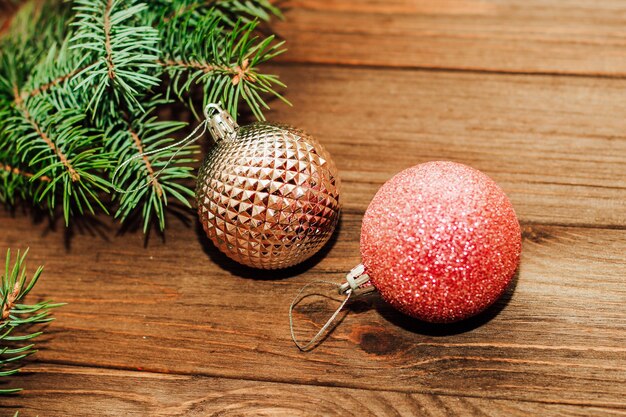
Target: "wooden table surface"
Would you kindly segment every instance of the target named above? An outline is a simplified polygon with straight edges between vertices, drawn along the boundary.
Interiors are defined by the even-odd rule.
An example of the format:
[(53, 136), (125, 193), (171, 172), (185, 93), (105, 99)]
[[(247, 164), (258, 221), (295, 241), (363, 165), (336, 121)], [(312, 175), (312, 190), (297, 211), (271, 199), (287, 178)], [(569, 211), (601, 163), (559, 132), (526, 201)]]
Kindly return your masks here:
[[(302, 0), (287, 2), (286, 20), (273, 26), (288, 42), (289, 52), (271, 67), (286, 81), (293, 109), (276, 103), (268, 118), (303, 127), (321, 140), (334, 157), (342, 175), (344, 209), (338, 233), (322, 255), (294, 270), (266, 273), (241, 268), (211, 247), (192, 214), (190, 225), (173, 218), (163, 241), (153, 235), (146, 244), (141, 232), (119, 233), (119, 226), (102, 216), (100, 225), (66, 231), (60, 221), (53, 227), (27, 213), (0, 211), (0, 248), (31, 248), (29, 266), (46, 263), (36, 296), (67, 302), (42, 340), (41, 350), (17, 380), (26, 390), (21, 395), (0, 398), (0, 415), (43, 416), (427, 416), (626, 415), (626, 0)], [(510, 196), (524, 229), (523, 255), (517, 280), (494, 308), (473, 320), (452, 326), (426, 325), (396, 313), (374, 296), (354, 303), (328, 339), (314, 351), (302, 354), (290, 341), (286, 309), (302, 285), (315, 279), (338, 280), (359, 260), (359, 231), (364, 209), (380, 185), (400, 170), (428, 160), (452, 160), (471, 165), (492, 177)], [(337, 303), (319, 298), (296, 314), (302, 336), (314, 333)]]

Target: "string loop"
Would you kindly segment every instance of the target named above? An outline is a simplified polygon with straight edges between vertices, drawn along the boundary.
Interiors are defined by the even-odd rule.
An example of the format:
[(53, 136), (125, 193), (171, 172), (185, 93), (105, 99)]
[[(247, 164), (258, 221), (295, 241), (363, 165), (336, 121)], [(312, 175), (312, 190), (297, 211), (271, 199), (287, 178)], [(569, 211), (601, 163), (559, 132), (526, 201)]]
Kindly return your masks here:
[(328, 284), (339, 288), (340, 284), (328, 281), (322, 281), (318, 280), (309, 283), (302, 287), (291, 304), (289, 310), (289, 317), (291, 337), (296, 346), (302, 351), (306, 351), (316, 344), (316, 343), (331, 325), (351, 297), (352, 291), (348, 290), (345, 298), (340, 305), (324, 325), (311, 340), (304, 344), (301, 344), (297, 339), (294, 332), (293, 311), (294, 308), (302, 298), (301, 295), (305, 290), (313, 285), (320, 284)]
[[(329, 281), (318, 280), (309, 283), (303, 286), (295, 297), (290, 306), (289, 311), (289, 320), (291, 336), (292, 340), (301, 351), (307, 351), (315, 345), (331, 326), (350, 299), (353, 295), (360, 295), (374, 291), (376, 289), (371, 285), (367, 285), (369, 281), (369, 276), (364, 273), (365, 269), (363, 265), (359, 264), (346, 275), (346, 282), (341, 284)], [(297, 339), (294, 332), (293, 309), (303, 298), (301, 296), (307, 288), (318, 284), (327, 284), (337, 287), (338, 293), (346, 296), (342, 302), (327, 321), (311, 340), (304, 344), (300, 343)]]
[[(227, 113), (221, 108), (221, 104), (210, 103), (202, 110), (205, 118), (190, 134), (183, 139), (177, 142), (167, 146), (150, 151), (145, 151), (135, 155), (127, 159), (115, 169), (111, 181), (114, 189), (117, 193), (126, 194), (135, 192), (143, 189), (151, 185), (159, 177), (172, 161), (184, 148), (200, 139), (206, 133), (207, 127), (211, 119), (211, 110), (215, 110), (219, 113)], [(133, 189), (123, 190), (116, 185), (116, 179), (122, 169), (135, 160), (141, 158), (168, 150), (173, 148), (179, 148), (171, 156), (160, 170), (155, 173), (146, 183)]]

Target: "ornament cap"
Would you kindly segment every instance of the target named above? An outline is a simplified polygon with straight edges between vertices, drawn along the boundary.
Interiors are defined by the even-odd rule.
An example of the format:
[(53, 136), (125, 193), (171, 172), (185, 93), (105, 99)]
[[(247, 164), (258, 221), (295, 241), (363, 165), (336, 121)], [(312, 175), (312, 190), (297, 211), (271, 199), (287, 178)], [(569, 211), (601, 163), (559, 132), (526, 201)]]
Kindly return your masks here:
[(369, 283), (370, 279), (369, 275), (365, 274), (365, 268), (363, 264), (359, 264), (350, 271), (346, 276), (346, 282), (340, 285), (338, 289), (339, 294), (346, 294), (350, 290), (355, 295), (363, 295), (375, 291), (375, 287)]
[(212, 103), (205, 108), (205, 114), (210, 133), (216, 142), (219, 142), (223, 140), (235, 140), (239, 126), (228, 112), (222, 108), (220, 104)]

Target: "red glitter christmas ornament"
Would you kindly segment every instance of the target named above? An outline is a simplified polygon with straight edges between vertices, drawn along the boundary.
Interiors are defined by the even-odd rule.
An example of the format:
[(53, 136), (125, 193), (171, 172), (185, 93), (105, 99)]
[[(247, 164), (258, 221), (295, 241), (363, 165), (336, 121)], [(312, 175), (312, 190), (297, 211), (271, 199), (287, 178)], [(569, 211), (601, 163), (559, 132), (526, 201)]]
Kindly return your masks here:
[[(421, 164), (399, 173), (382, 186), (371, 202), (363, 219), (360, 243), (362, 262), (347, 275), (345, 283), (339, 285), (339, 292), (346, 295), (345, 300), (329, 321), (310, 342), (303, 346), (297, 342), (292, 326), (292, 339), (303, 351), (312, 346), (327, 329), (351, 296), (377, 290), (385, 301), (401, 312), (426, 322), (447, 323), (462, 320), (478, 314), (496, 301), (505, 291), (519, 265), (521, 250), (521, 229), (512, 205), (502, 189), (484, 173), (462, 164), (438, 161)], [(304, 287), (293, 302), (290, 313), (301, 298)]]
[(521, 252), (521, 230), (514, 210), (508, 198), (499, 186), (482, 172), (461, 164), (450, 162), (429, 162), (408, 169), (398, 174), (381, 187), (370, 204), (363, 220), (361, 236), (361, 254), (365, 272), (384, 299), (401, 312), (427, 322), (452, 322), (465, 319), (479, 313), (496, 301), (504, 292), (518, 266)]

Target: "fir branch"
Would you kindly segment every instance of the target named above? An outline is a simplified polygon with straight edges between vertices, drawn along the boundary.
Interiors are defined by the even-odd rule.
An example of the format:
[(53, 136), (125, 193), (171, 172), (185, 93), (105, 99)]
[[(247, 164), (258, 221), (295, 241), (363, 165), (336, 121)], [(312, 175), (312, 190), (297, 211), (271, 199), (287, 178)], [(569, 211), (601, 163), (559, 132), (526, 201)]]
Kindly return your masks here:
[[(1, 201), (15, 204), (16, 190), (20, 190), (20, 197), (30, 199), (36, 204), (46, 206), (52, 212), (56, 206), (57, 198), (61, 197), (66, 223), (73, 212), (81, 213), (86, 209), (93, 213), (93, 205), (104, 206), (95, 192), (107, 190), (108, 184), (99, 172), (110, 164), (107, 154), (99, 152), (102, 138), (84, 125), (85, 114), (76, 97), (69, 93), (76, 82), (71, 76), (63, 75), (72, 69), (81, 59), (69, 49), (69, 39), (67, 35), (61, 43), (52, 45), (44, 56), (29, 71), (30, 76), (24, 81), (9, 67), (12, 63), (23, 61), (14, 49), (0, 57), (0, 93), (5, 92), (0, 101), (0, 117), (8, 121), (8, 126), (1, 136), (2, 142), (0, 156), (0, 162), (29, 173), (27, 182), (17, 175), (3, 175), (0, 192)], [(5, 93), (11, 90), (10, 100)]]
[[(182, 123), (156, 120), (153, 115), (164, 103), (156, 98), (161, 93), (189, 102), (192, 109), (220, 100), (235, 118), (239, 103), (244, 101), (256, 117), (262, 120), (268, 97), (283, 98), (275, 89), (284, 86), (276, 76), (262, 72), (259, 66), (284, 51), (281, 43), (258, 34), (258, 23), (281, 13), (267, 0), (151, 0), (148, 8), (146, 0), (48, 0), (27, 2), (13, 20), (9, 35), (0, 39), (0, 202), (13, 204), (18, 197), (48, 208), (52, 212), (61, 204), (67, 223), (71, 216), (109, 204), (101, 191), (110, 191), (113, 161), (120, 164), (128, 158), (174, 143), (170, 135), (182, 127)], [(177, 154), (174, 148), (139, 157), (120, 172), (120, 185), (131, 192), (112, 195), (118, 205), (116, 216), (123, 221), (140, 214), (144, 220), (144, 231), (155, 220), (163, 230), (165, 224), (165, 209), (169, 201), (178, 201), (188, 205), (193, 192), (187, 187), (197, 161), (190, 148)], [(191, 103), (198, 90), (204, 92), (203, 103)], [(167, 166), (171, 157), (174, 163)]]
[[(18, 251), (15, 263), (11, 267), (11, 253), (9, 249), (7, 253), (4, 272), (0, 278), (0, 375), (5, 377), (13, 375), (20, 371), (20, 361), (24, 358), (35, 353), (34, 343), (22, 345), (24, 341), (30, 341), (41, 335), (42, 331), (34, 332), (29, 329), (34, 324), (48, 323), (54, 319), (50, 317), (50, 310), (63, 304), (55, 304), (51, 301), (44, 301), (29, 305), (22, 303), (23, 298), (32, 290), (43, 272), (43, 267), (39, 267), (29, 281), (27, 278), (24, 263), (28, 250), (22, 255)], [(0, 389), (0, 394), (8, 394), (18, 392), (22, 388), (11, 388), (7, 389)], [(19, 331), (23, 334), (14, 334)]]

